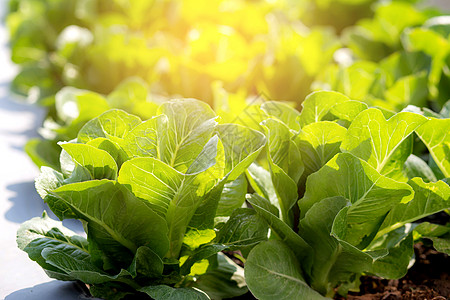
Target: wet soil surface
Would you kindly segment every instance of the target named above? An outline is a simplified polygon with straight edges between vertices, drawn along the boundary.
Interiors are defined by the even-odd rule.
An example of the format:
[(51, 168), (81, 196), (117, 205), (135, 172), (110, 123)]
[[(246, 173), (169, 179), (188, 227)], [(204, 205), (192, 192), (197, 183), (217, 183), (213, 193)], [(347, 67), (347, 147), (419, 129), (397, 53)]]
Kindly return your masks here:
[[(398, 280), (387, 280), (376, 277), (368, 276), (361, 277), (360, 293), (354, 293), (350, 292), (347, 298), (349, 300), (440, 300), (445, 300), (450, 299), (450, 256), (436, 251), (430, 246), (419, 243), (414, 246), (416, 261), (414, 265), (408, 272), (406, 276)], [(335, 299), (343, 300), (345, 298), (337, 296)]]

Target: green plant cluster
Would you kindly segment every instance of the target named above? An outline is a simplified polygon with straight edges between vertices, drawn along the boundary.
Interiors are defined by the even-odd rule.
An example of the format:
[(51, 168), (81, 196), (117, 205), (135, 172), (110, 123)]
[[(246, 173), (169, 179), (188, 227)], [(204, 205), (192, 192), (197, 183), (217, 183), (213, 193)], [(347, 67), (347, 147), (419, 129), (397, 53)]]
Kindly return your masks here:
[[(442, 60), (447, 51), (441, 49), (442, 41), (427, 34), (415, 34), (411, 39), (403, 38), (405, 29), (422, 26), (432, 31), (438, 26), (443, 39), (447, 39), (444, 20), (428, 21), (433, 17), (439, 16), (443, 13), (435, 9), (418, 9), (415, 0), (394, 0), (390, 1), (360, 0), (315, 1), (305, 0), (296, 1), (242, 0), (213, 1), (197, 0), (186, 1), (172, 0), (138, 1), (72, 0), (66, 1), (10, 0), (10, 12), (7, 19), (11, 39), (12, 59), (21, 69), (13, 83), (13, 90), (28, 96), (29, 100), (50, 107), (50, 116), (57, 118), (54, 108), (54, 94), (66, 85), (104, 94), (108, 94), (129, 77), (140, 77), (148, 84), (150, 93), (165, 97), (181, 96), (201, 99), (218, 108), (217, 90), (220, 85), (229, 93), (241, 93), (244, 99), (263, 93), (268, 99), (299, 102), (310, 92), (311, 82), (318, 81), (319, 86), (343, 92), (342, 84), (350, 95), (349, 86), (362, 85), (355, 94), (358, 100), (385, 99), (379, 91), (368, 90), (371, 82), (382, 90), (390, 88), (399, 78), (418, 73), (423, 77), (429, 75), (430, 79), (431, 99), (438, 97), (436, 89), (431, 86), (440, 81), (443, 62), (435, 66), (431, 75), (424, 71), (429, 68), (428, 56), (437, 56)], [(332, 63), (334, 51), (347, 46), (354, 55), (354, 59), (362, 69), (363, 82), (338, 83), (336, 66), (326, 68)], [(359, 62), (366, 60), (377, 62), (400, 50), (424, 54), (417, 66), (409, 66), (415, 58), (392, 58), (382, 70), (373, 71), (379, 65)], [(386, 99), (397, 108), (410, 98), (400, 103), (398, 87)], [(425, 49), (431, 39), (437, 39), (433, 44), (439, 50)], [(348, 68), (349, 59), (336, 59)], [(364, 78), (379, 72), (385, 73), (370, 79)], [(418, 106), (422, 96), (412, 100)]]
[(105, 96), (101, 94), (68, 86), (63, 88), (56, 93), (54, 97), (54, 116), (51, 112), (45, 119), (42, 126), (39, 130), (40, 135), (46, 139), (38, 138), (33, 138), (25, 145), (25, 150), (29, 156), (38, 167), (47, 166), (58, 169), (60, 165), (59, 158), (61, 148), (56, 144), (60, 141), (69, 141), (76, 138), (79, 131), (85, 123), (107, 111), (114, 108), (123, 110), (136, 115), (145, 120), (155, 116), (158, 106), (149, 96), (148, 86), (140, 78), (131, 78), (126, 80), (116, 87), (112, 92)]
[(450, 20), (448, 16), (441, 16), (439, 12), (433, 9), (421, 10), (406, 3), (398, 2), (377, 5), (373, 18), (360, 20), (357, 25), (346, 29), (342, 36), (346, 48), (336, 54), (336, 63), (329, 65), (317, 78), (313, 86), (316, 90), (329, 89), (341, 92), (356, 100), (361, 100), (371, 105), (378, 106), (395, 111), (399, 111), (411, 104), (421, 107), (428, 107), (437, 111), (441, 109), (450, 96), (448, 87), (449, 77), (449, 62)]
[[(216, 0), (212, 1), (200, 0), (181, 1), (177, 0), (132, 1), (62, 0), (48, 2), (41, 0), (10, 0), (11, 11), (7, 19), (10, 31), (13, 62), (21, 65), (21, 71), (13, 83), (13, 88), (18, 92), (29, 95), (30, 101), (39, 101), (44, 104), (51, 104), (47, 97), (52, 96), (65, 85), (107, 94), (128, 77), (138, 76), (148, 83), (153, 93), (171, 97), (175, 95), (197, 98), (212, 104), (214, 100), (213, 82), (220, 82), (228, 92), (242, 92), (250, 96), (263, 92), (273, 99), (294, 101), (305, 96), (315, 75), (331, 61), (333, 52), (340, 46), (337, 36), (331, 28), (317, 27), (307, 28), (298, 21), (301, 15), (308, 15), (306, 5), (309, 1), (276, 1)], [(281, 81), (286, 85), (280, 89)]]
[[(395, 280), (406, 274), (412, 256), (414, 239), (430, 238), (438, 250), (449, 253), (449, 226), (413, 222), (425, 217), (450, 208), (449, 116), (446, 110), (437, 118), (416, 107), (414, 112), (391, 113), (348, 98), (341, 93), (322, 91), (307, 96), (301, 113), (283, 103), (272, 101), (253, 107), (253, 120), (260, 123), (262, 132), (237, 124), (217, 124), (215, 113), (203, 102), (191, 99), (170, 100), (159, 107), (155, 116), (143, 122), (138, 117), (117, 109), (109, 110), (83, 125), (74, 141), (61, 143), (60, 169), (43, 167), (35, 183), (39, 194), (60, 219), (79, 219), (83, 223), (87, 238), (76, 235), (45, 215), (24, 223), (18, 233), (18, 245), (54, 279), (77, 280), (88, 284), (94, 296), (110, 299), (147, 295), (154, 299), (220, 299), (238, 296), (250, 291), (259, 299), (322, 299), (333, 296), (336, 291), (343, 295), (357, 287), (361, 274), (371, 274)], [(223, 250), (240, 250), (245, 266), (244, 270), (222, 254)], [(421, 156), (413, 155), (417, 145)]]
[[(207, 299), (205, 292), (217, 298), (229, 298), (247, 292), (241, 268), (222, 255), (215, 255), (220, 251), (237, 247), (248, 247), (267, 238), (268, 226), (257, 222), (258, 217), (253, 210), (240, 208), (244, 203), (248, 185), (243, 174), (265, 146), (265, 138), (262, 133), (237, 124), (217, 124), (215, 114), (208, 105), (197, 100), (184, 99), (164, 103), (158, 110), (158, 115), (144, 122), (138, 117), (119, 110), (110, 110), (91, 120), (79, 131), (76, 141), (59, 144), (63, 150), (60, 157), (61, 167), (57, 170), (45, 166), (36, 181), (37, 191), (60, 220), (75, 218), (83, 222), (88, 239), (77, 236), (46, 216), (33, 219), (23, 224), (18, 234), (18, 246), (28, 253), (31, 259), (40, 264), (50, 277), (62, 280), (78, 280), (89, 284), (92, 295), (109, 299), (119, 299), (128, 294), (145, 293), (157, 299)], [(217, 234), (214, 227), (215, 217), (226, 217), (233, 216)], [(202, 288), (202, 293), (192, 287)]]
[[(21, 67), (12, 85), (13, 90), (27, 96), (30, 102), (35, 102), (48, 108), (48, 115), (40, 132), (44, 139), (33, 139), (26, 147), (27, 153), (38, 166), (57, 166), (60, 149), (55, 143), (73, 139), (86, 121), (111, 108), (119, 108), (147, 119), (152, 116), (159, 103), (172, 98), (193, 97), (211, 104), (225, 122), (233, 121), (250, 102), (257, 97), (273, 100), (291, 101), (297, 107), (311, 90), (334, 90), (371, 105), (398, 112), (410, 104), (439, 111), (450, 96), (448, 89), (448, 18), (436, 9), (419, 9), (417, 2), (412, 0), (375, 2), (371, 0), (308, 1), (246, 1), (242, 0), (214, 1), (195, 0), (189, 1), (168, 0), (146, 1), (61, 0), (55, 1), (29, 0), (10, 0), (10, 12), (6, 19), (9, 28), (12, 60)], [(249, 22), (235, 22), (243, 18)]]
[(335, 1), (203, 0), (112, 0), (11, 0), (7, 23), (10, 31), (12, 60), (21, 66), (11, 88), (49, 111), (39, 132), (44, 139), (31, 139), (24, 149), (41, 170), (35, 189), (59, 219), (80, 219), (86, 234), (79, 236), (45, 214), (24, 223), (18, 232), (17, 244), (54, 279), (85, 282), (93, 296), (109, 299), (221, 299), (237, 297), (249, 292), (259, 299), (323, 299), (358, 289), (360, 275), (370, 274), (393, 280), (404, 276), (413, 258), (413, 242), (429, 240), (438, 251), (450, 253), (450, 226), (417, 221), (450, 208), (450, 93), (448, 88), (450, 60), (450, 20), (436, 9), (421, 9), (415, 1), (339, 0)]
[[(338, 93), (322, 91), (309, 95), (303, 103), (301, 113), (278, 102), (267, 102), (261, 106), (268, 116), (262, 123), (266, 127), (268, 167), (263, 167), (255, 163), (247, 170), (255, 193), (247, 196), (248, 201), (256, 211), (269, 225), (273, 236), (252, 249), (245, 264), (245, 278), (250, 290), (259, 299), (322, 299), (333, 296), (335, 292), (346, 295), (348, 291), (359, 288), (359, 276), (363, 273), (390, 279), (398, 279), (405, 275), (413, 253), (414, 230), (418, 227), (419, 236), (437, 238), (435, 248), (449, 253), (449, 227), (425, 223), (417, 226), (414, 222), (428, 215), (447, 209), (450, 203), (449, 170), (449, 120), (447, 113), (439, 118), (425, 117), (425, 113), (416, 107), (415, 113), (405, 111), (394, 114), (372, 107)], [(429, 154), (429, 164), (412, 152), (421, 149), (422, 142), (428, 150), (419, 150), (422, 155)]]

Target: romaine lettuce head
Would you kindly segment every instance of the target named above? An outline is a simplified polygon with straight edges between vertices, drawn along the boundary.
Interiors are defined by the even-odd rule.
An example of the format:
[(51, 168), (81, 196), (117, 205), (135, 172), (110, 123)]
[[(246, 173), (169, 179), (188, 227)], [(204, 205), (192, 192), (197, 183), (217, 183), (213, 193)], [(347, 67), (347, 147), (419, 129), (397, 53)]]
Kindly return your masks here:
[[(117, 109), (108, 111), (86, 123), (78, 133), (76, 140), (61, 143), (60, 170), (44, 167), (36, 181), (36, 189), (59, 219), (81, 219), (86, 232), (86, 238), (77, 236), (46, 216), (28, 221), (19, 229), (18, 240), (20, 248), (27, 252), (31, 259), (39, 263), (51, 277), (63, 280), (79, 280), (89, 285), (93, 295), (110, 299), (119, 299), (129, 294), (134, 295), (144, 293), (156, 299), (208, 299), (209, 295), (228, 297), (240, 295), (247, 291), (242, 275), (242, 269), (218, 252), (243, 246), (250, 248), (260, 241), (267, 239), (268, 226), (264, 223), (251, 224), (260, 219), (252, 209), (239, 209), (245, 200), (247, 181), (242, 174), (256, 158), (265, 144), (265, 136), (259, 132), (236, 124), (217, 124), (215, 114), (205, 102), (192, 99), (180, 99), (166, 102), (160, 106), (155, 117), (143, 122), (140, 118)], [(221, 232), (216, 237), (215, 217), (231, 217)], [(238, 232), (235, 228), (246, 228), (246, 232)]]
[[(262, 107), (269, 117), (262, 123), (267, 129), (266, 163), (253, 164), (247, 171), (255, 193), (247, 196), (256, 213), (269, 224), (271, 231), (270, 241), (263, 241), (250, 251), (245, 267), (245, 275), (250, 291), (260, 299), (320, 299), (333, 296), (336, 290), (345, 296), (349, 289), (356, 289), (360, 274), (371, 274), (390, 279), (397, 279), (405, 275), (413, 254), (413, 238), (422, 237), (432, 239), (437, 249), (448, 252), (448, 228), (424, 225), (417, 226), (414, 222), (426, 216), (448, 209), (450, 205), (450, 188), (445, 177), (449, 176), (449, 119), (445, 118), (446, 110), (437, 118), (431, 117), (429, 111), (416, 108), (394, 114), (348, 98), (336, 92), (316, 92), (306, 97), (301, 113), (279, 102), (266, 102)], [(413, 139), (419, 137), (423, 144)]]

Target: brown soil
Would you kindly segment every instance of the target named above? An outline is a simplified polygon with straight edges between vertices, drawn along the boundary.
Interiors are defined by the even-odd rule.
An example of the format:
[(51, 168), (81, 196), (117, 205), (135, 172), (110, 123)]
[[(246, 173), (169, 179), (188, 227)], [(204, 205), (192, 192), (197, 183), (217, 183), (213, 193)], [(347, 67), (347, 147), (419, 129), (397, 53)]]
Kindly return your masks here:
[[(450, 299), (450, 258), (447, 254), (440, 253), (429, 247), (420, 243), (415, 245), (416, 261), (414, 265), (408, 272), (406, 276), (398, 280), (387, 280), (376, 277), (368, 276), (361, 277), (360, 293), (349, 293), (347, 300), (445, 300)], [(338, 296), (334, 298), (341, 300), (346, 298)]]

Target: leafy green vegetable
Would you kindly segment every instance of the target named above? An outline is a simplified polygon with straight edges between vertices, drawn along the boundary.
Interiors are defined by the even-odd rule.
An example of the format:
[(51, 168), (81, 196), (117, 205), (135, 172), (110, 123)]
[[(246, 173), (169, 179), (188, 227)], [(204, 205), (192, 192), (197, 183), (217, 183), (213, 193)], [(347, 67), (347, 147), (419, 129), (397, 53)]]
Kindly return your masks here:
[[(423, 24), (427, 19), (435, 15), (436, 12), (431, 9), (427, 10), (420, 10), (405, 1), (393, 1), (391, 2), (378, 4), (375, 10), (374, 18), (361, 20), (356, 26), (349, 28), (345, 34), (348, 41), (347, 42), (350, 47), (359, 57), (376, 61), (387, 56), (394, 51), (400, 48), (400, 37), (402, 32), (405, 28)], [(403, 18), (397, 18), (400, 13)]]
[(325, 121), (321, 121), (305, 125), (296, 137), (294, 141), (296, 142), (303, 158), (305, 166), (305, 171), (303, 175), (305, 177), (317, 171), (330, 160), (333, 156), (339, 152), (340, 146), (347, 132), (345, 128), (333, 122)]
[[(448, 76), (448, 31), (445, 24), (438, 20), (439, 11), (434, 9), (419, 9), (414, 0), (377, 3), (373, 0), (305, 1), (237, 1), (235, 5), (225, 5), (226, 9), (216, 3), (206, 11), (198, 11), (204, 5), (198, 0), (180, 5), (178, 0), (166, 2), (125, 1), (85, 0), (55, 1), (50, 4), (39, 0), (11, 0), (8, 24), (11, 38), (12, 58), (22, 69), (14, 81), (13, 89), (28, 96), (30, 102), (35, 102), (48, 108), (48, 115), (40, 132), (44, 138), (52, 141), (30, 142), (27, 151), (37, 165), (55, 167), (58, 141), (72, 140), (87, 121), (112, 108), (122, 109), (145, 120), (157, 114), (158, 103), (170, 97), (196, 97), (212, 104), (225, 122), (233, 121), (256, 128), (260, 120), (250, 116), (243, 116), (242, 111), (253, 98), (255, 103), (267, 98), (292, 101), (283, 108), (272, 101), (263, 105), (263, 110), (279, 110), (279, 117), (274, 111), (269, 114), (279, 118), (293, 104), (299, 105), (308, 92), (317, 88), (342, 92), (351, 98), (391, 110), (400, 110), (410, 103), (418, 106), (431, 105), (440, 108), (449, 97), (445, 87)], [(313, 116), (309, 109), (303, 109), (300, 121), (303, 125)], [(341, 39), (329, 28), (315, 25), (333, 25), (339, 32), (349, 25), (355, 25), (342, 31)], [(297, 25), (299, 19), (313, 27), (301, 31)], [(250, 26), (234, 21), (240, 16), (250, 19)], [(300, 129), (295, 124), (296, 112), (287, 123), (290, 128)], [(316, 107), (329, 109), (318, 100)], [(401, 21), (396, 17), (400, 11), (404, 17)], [(354, 107), (354, 114), (363, 108)], [(48, 32), (44, 38), (38, 32)], [(348, 108), (341, 108), (341, 114), (346, 112)], [(245, 114), (251, 114), (248, 107)], [(342, 46), (350, 49), (337, 49)]]
[(431, 155), (441, 171), (445, 177), (450, 177), (450, 161), (449, 157), (450, 149), (450, 134), (448, 129), (450, 125), (450, 119), (432, 119), (417, 130), (417, 134), (425, 144), (429, 150)]
[[(385, 214), (396, 204), (402, 202), (406, 203), (412, 199), (413, 193), (411, 187), (406, 184), (398, 182), (383, 176), (365, 162), (349, 154), (342, 153), (337, 155), (332, 159), (322, 168), (317, 172), (308, 177), (307, 183), (306, 193), (299, 203), (302, 216), (304, 216), (313, 205), (323, 199), (334, 196), (344, 196), (351, 204), (346, 212), (347, 231), (346, 235), (346, 240), (352, 244), (357, 245), (364, 242), (364, 238), (374, 238), (366, 235), (372, 232), (379, 226), (379, 222), (383, 220)], [(328, 183), (328, 189), (323, 189), (319, 184), (324, 181)], [(352, 185), (354, 188), (347, 188)]]
[[(251, 2), (241, 0), (224, 8), (218, 1), (210, 5), (208, 10), (198, 9), (204, 6), (203, 0), (197, 0), (183, 4), (178, 0), (152, 2), (140, 1), (71, 0), (67, 3), (61, 0), (48, 4), (40, 0), (11, 0), (11, 9), (8, 18), (13, 61), (20, 65), (21, 71), (14, 81), (15, 90), (43, 104), (62, 87), (74, 87), (108, 95), (107, 100), (112, 108), (118, 108), (145, 118), (150, 117), (149, 111), (155, 106), (141, 100), (148, 97), (148, 90), (155, 97), (166, 96), (196, 97), (211, 104), (216, 102), (213, 86), (218, 82), (227, 92), (244, 94), (243, 99), (264, 93), (272, 99), (281, 99), (296, 101), (307, 93), (312, 79), (331, 59), (340, 42), (331, 28), (315, 27), (310, 30), (296, 30), (302, 4), (294, 4), (298, 9), (291, 9), (294, 3), (261, 1)], [(235, 21), (243, 18), (252, 20), (245, 24)], [(289, 88), (280, 88), (279, 83), (288, 83)], [(350, 15), (338, 18), (345, 22)], [(44, 37), (39, 32), (48, 32)], [(302, 48), (293, 47), (302, 43)], [(365, 11), (370, 8), (366, 2)], [(52, 103), (46, 103), (54, 110)]]
[[(231, 261), (218, 262), (217, 253), (226, 249), (250, 249), (259, 242), (267, 239), (268, 226), (252, 209), (236, 209), (243, 205), (247, 184), (242, 174), (257, 157), (265, 144), (265, 135), (240, 125), (230, 124), (217, 125), (214, 112), (204, 103), (191, 99), (182, 99), (164, 103), (158, 110), (160, 114), (145, 122), (121, 110), (110, 110), (86, 123), (78, 133), (77, 142), (61, 143), (61, 172), (44, 166), (36, 182), (37, 189), (52, 210), (60, 219), (75, 218), (83, 221), (88, 238), (73, 237), (47, 217), (30, 221), (19, 232), (18, 242), (21, 248), (43, 267), (51, 277), (64, 280), (79, 280), (91, 285), (92, 295), (119, 299), (126, 295), (144, 293), (156, 299), (175, 297), (209, 299), (206, 293), (222, 297), (237, 296), (247, 291), (240, 275), (233, 275), (243, 271)], [(230, 217), (217, 234), (214, 230), (214, 217)], [(227, 279), (223, 284), (231, 288), (230, 292), (217, 290), (217, 278)], [(204, 292), (191, 288), (197, 281)], [(53, 243), (50, 239), (53, 235), (57, 238)], [(40, 234), (28, 234), (32, 230)]]
[(244, 277), (244, 270), (232, 263), (231, 259), (219, 252), (218, 259), (218, 266), (217, 268), (206, 273), (197, 280), (194, 286), (206, 292), (213, 299), (218, 299), (232, 296), (233, 297), (237, 297), (248, 291)]
[[(10, 35), (11, 57), (20, 69), (11, 86), (14, 91), (28, 96), (27, 101), (47, 107), (48, 114), (39, 132), (44, 139), (32, 139), (24, 149), (41, 170), (35, 189), (60, 219), (74, 218), (82, 220), (88, 238), (75, 235), (45, 215), (26, 222), (18, 232), (18, 245), (53, 278), (89, 283), (92, 295), (112, 300), (146, 295), (155, 299), (218, 299), (240, 296), (249, 289), (259, 299), (322, 299), (333, 296), (335, 289), (343, 294), (358, 282), (360, 274), (372, 274), (386, 278), (400, 278), (408, 269), (414, 238), (431, 239), (437, 249), (448, 253), (448, 226), (411, 222), (449, 208), (450, 149), (449, 132), (450, 25), (437, 9), (420, 9), (415, 0), (390, 1), (358, 0), (208, 2), (208, 11), (203, 0), (182, 1), (28, 0), (10, 0), (7, 22)], [(244, 281), (243, 270), (219, 251), (240, 250), (246, 266)], [(197, 97), (213, 105), (220, 117), (205, 103), (189, 98), (167, 101), (171, 97)], [(266, 99), (291, 101), (283, 103)]]
[[(58, 165), (57, 159), (60, 153), (61, 148), (57, 146), (57, 142), (71, 140), (75, 138), (82, 127), (90, 120), (97, 117), (111, 108), (126, 108), (133, 112), (137, 106), (141, 107), (138, 110), (140, 116), (147, 117), (153, 117), (156, 113), (155, 103), (147, 101), (147, 97), (137, 100), (133, 98), (129, 100), (131, 92), (122, 102), (112, 102), (118, 94), (123, 95), (124, 85), (130, 85), (134, 88), (139, 85), (139, 81), (130, 79), (116, 89), (106, 98), (99, 94), (90, 91), (77, 89), (72, 87), (66, 87), (57, 92), (53, 100), (55, 107), (55, 115), (50, 112), (43, 125), (40, 129), (40, 134), (47, 140), (36, 139), (30, 140), (25, 147), (28, 154), (38, 166), (48, 166), (57, 169)], [(145, 95), (148, 91), (142, 86), (140, 87), (145, 89)], [(131, 107), (131, 103), (136, 105)]]
[(282, 219), (288, 223), (291, 223), (291, 209), (294, 205), (297, 197), (297, 188), (296, 183), (303, 172), (304, 167), (301, 163), (301, 158), (299, 149), (293, 140), (293, 136), (288, 127), (281, 122), (271, 119), (264, 121), (264, 125), (268, 128), (268, 142), (269, 144), (267, 156), (270, 168), (270, 172), (273, 184), (279, 200), (279, 205), (281, 213)]
[(408, 182), (415, 192), (414, 197), (410, 202), (398, 205), (388, 213), (381, 226), (379, 235), (384, 232), (387, 232), (424, 217), (440, 211), (449, 207), (450, 203), (449, 201), (450, 197), (450, 187), (442, 181), (426, 183), (425, 184), (421, 178), (414, 178)]
[(35, 261), (52, 277), (62, 280), (74, 280), (70, 276), (60, 269), (47, 263), (45, 259), (41, 255), (42, 250), (48, 247), (64, 250), (81, 259), (85, 259), (89, 257), (88, 250), (88, 243), (86, 239), (80, 236), (76, 236), (75, 233), (63, 227), (61, 222), (55, 221), (49, 218), (46, 212), (44, 212), (42, 218), (34, 218), (22, 224), (18, 231), (17, 240), (19, 248), (27, 252), (30, 258)]
[(92, 179), (101, 179), (106, 178), (114, 180), (117, 176), (117, 172), (118, 168), (116, 163), (113, 157), (107, 152), (103, 150), (94, 147), (90, 145), (82, 144), (74, 144), (69, 143), (65, 144), (61, 144), (61, 147), (73, 158), (74, 162), (88, 170), (90, 174)]
[(342, 151), (351, 153), (356, 156), (366, 161), (380, 173), (392, 178), (399, 178), (403, 174), (395, 174), (402, 171), (402, 166), (411, 153), (407, 150), (411, 147), (407, 140), (408, 136), (428, 120), (426, 118), (416, 114), (405, 112), (399, 113), (390, 118), (387, 122), (380, 110), (370, 108), (360, 113), (353, 121), (348, 129), (346, 138), (341, 146)]
[(283, 243), (279, 241), (269, 241), (260, 244), (252, 250), (246, 263), (245, 274), (250, 290), (260, 299), (304, 299), (305, 297), (309, 299), (326, 299), (308, 286), (304, 279), (297, 259), (290, 249)]
[(411, 154), (406, 161), (404, 167), (405, 172), (408, 178), (411, 179), (415, 177), (419, 177), (426, 182), (436, 182), (437, 180), (436, 176), (433, 172), (432, 170), (425, 161), (413, 154)]
[[(262, 242), (251, 250), (246, 265), (246, 280), (252, 293), (262, 299), (274, 297), (288, 299), (294, 297), (317, 299), (332, 297), (337, 289), (344, 295), (361, 274), (372, 274), (385, 278), (401, 278), (406, 272), (413, 253), (413, 235), (417, 236), (416, 225), (411, 223), (429, 215), (448, 209), (449, 185), (438, 178), (425, 161), (412, 154), (416, 146), (421, 153), (428, 148), (433, 159), (444, 172), (447, 159), (440, 147), (445, 147), (445, 133), (449, 130), (445, 119), (427, 118), (425, 111), (410, 109), (415, 112), (390, 113), (347, 98), (337, 93), (317, 92), (305, 100), (302, 113), (295, 118), (299, 123), (291, 121), (296, 112), (287, 112), (285, 106), (282, 114), (266, 110), (269, 116), (263, 123), (267, 128), (267, 167), (255, 165), (246, 172), (256, 193), (248, 196), (248, 200), (257, 213), (271, 228), (270, 242)], [(446, 231), (441, 236), (425, 233), (425, 228), (423, 236), (435, 239), (439, 249), (445, 249)], [(291, 214), (286, 218), (286, 199), (296, 199), (297, 203), (288, 205)], [(427, 147), (412, 141), (413, 134), (417, 134)], [(291, 155), (293, 143), (302, 155)], [(298, 173), (291, 171), (304, 165), (305, 171)], [(273, 165), (279, 166), (282, 176), (273, 171)], [(320, 106), (314, 105), (320, 100)], [(346, 114), (345, 108), (351, 109)]]
[(172, 288), (166, 285), (159, 285), (157, 286), (151, 286), (145, 287), (140, 289), (140, 291), (145, 293), (155, 299), (163, 299), (170, 300), (168, 299), (195, 300), (199, 300), (210, 299), (205, 293), (193, 288), (177, 288), (179, 289)]
[(322, 120), (323, 118), (329, 111), (333, 106), (344, 102), (350, 99), (342, 94), (335, 92), (317, 92), (311, 94), (306, 98), (302, 105), (302, 110), (299, 118), (300, 126), (303, 127), (308, 124), (317, 122)]
[(48, 140), (42, 140), (37, 138), (33, 138), (28, 141), (24, 148), (25, 151), (32, 160), (39, 168), (43, 166), (48, 166), (54, 169), (59, 169), (59, 162), (60, 148), (57, 144), (52, 141)]
[(47, 200), (50, 207), (61, 220), (69, 217), (81, 219), (87, 222), (88, 230), (91, 238), (97, 241), (97, 245), (104, 251), (121, 259), (128, 256), (119, 254), (129, 251), (135, 253), (140, 246), (148, 246), (161, 257), (168, 252), (167, 226), (164, 220), (160, 217), (141, 201), (134, 196), (123, 186), (111, 181), (104, 180), (98, 181), (92, 181), (69, 184), (53, 190)]
[(429, 222), (425, 222), (418, 225), (415, 229), (418, 234), (423, 238), (430, 239), (433, 243), (434, 248), (441, 252), (448, 254), (450, 253), (450, 230), (449, 226), (440, 225), (428, 223)]
[[(363, 101), (373, 106), (380, 106), (390, 110), (399, 111), (408, 105), (427, 106), (436, 110), (443, 106), (449, 97), (444, 87), (447, 81), (448, 75), (449, 33), (446, 29), (449, 25), (440, 15), (438, 10), (431, 8), (424, 9), (415, 4), (404, 1), (379, 2), (374, 8), (374, 17), (360, 20), (355, 26), (347, 28), (342, 35), (343, 44), (348, 47), (339, 50), (335, 55), (335, 63), (328, 66), (316, 79), (313, 88), (317, 90), (322, 89), (339, 91), (344, 93), (353, 99)], [(398, 20), (399, 13), (404, 17)]]

